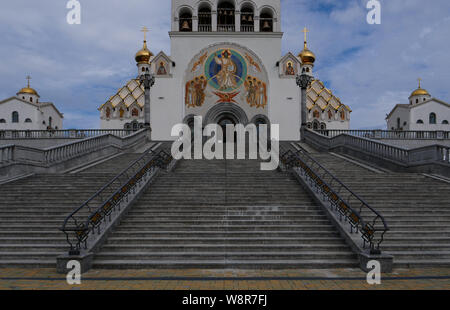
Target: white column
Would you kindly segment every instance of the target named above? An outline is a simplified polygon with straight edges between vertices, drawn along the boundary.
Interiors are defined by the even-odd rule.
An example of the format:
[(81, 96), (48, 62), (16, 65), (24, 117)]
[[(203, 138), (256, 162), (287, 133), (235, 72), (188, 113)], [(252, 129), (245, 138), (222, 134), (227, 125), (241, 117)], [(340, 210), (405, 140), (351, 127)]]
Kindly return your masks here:
[(236, 32), (240, 32), (241, 30), (241, 12), (236, 10), (235, 13), (235, 30)]
[(254, 19), (254, 31), (256, 32), (260, 32), (260, 18), (259, 16), (255, 16)]
[(194, 32), (198, 32), (198, 16), (193, 16), (192, 19), (192, 29), (193, 27), (192, 31)]
[(212, 30), (213, 32), (217, 32), (217, 11), (212, 11), (211, 17), (212, 19)]

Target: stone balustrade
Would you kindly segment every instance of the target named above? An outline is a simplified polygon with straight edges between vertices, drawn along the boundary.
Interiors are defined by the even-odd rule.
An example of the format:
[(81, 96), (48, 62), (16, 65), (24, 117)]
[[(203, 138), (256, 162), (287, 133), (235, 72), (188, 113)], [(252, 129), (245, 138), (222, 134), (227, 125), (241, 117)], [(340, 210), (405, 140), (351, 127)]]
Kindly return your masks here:
[(78, 130), (75, 129), (71, 130), (0, 130), (0, 139), (3, 140), (31, 139), (83, 139), (98, 136), (109, 134), (119, 137), (125, 137), (129, 135), (133, 134), (133, 131), (127, 130), (119, 130), (113, 129), (109, 130), (93, 129), (86, 129)]
[(344, 134), (365, 138), (374, 139), (397, 140), (437, 140), (450, 139), (450, 131), (398, 131), (376, 130), (315, 130), (319, 133), (323, 135), (332, 138)]
[(125, 149), (135, 144), (140, 140), (146, 139), (147, 135), (147, 129), (142, 130), (123, 137), (117, 136), (109, 133), (77, 141), (46, 149), (40, 149), (23, 146), (15, 145), (4, 146), (0, 147), (0, 165), (15, 163), (29, 163), (47, 165), (68, 160), (82, 155), (94, 152), (108, 146), (113, 146)]
[(441, 145), (431, 145), (413, 149), (405, 149), (400, 147), (394, 146), (375, 140), (342, 133), (336, 136), (331, 137), (321, 134), (320, 131), (316, 132), (309, 130), (305, 130), (305, 138), (307, 142), (322, 149), (329, 150), (341, 147), (349, 148), (369, 154), (383, 160), (387, 159), (407, 166), (434, 163), (445, 163), (450, 164), (449, 155), (450, 147)]

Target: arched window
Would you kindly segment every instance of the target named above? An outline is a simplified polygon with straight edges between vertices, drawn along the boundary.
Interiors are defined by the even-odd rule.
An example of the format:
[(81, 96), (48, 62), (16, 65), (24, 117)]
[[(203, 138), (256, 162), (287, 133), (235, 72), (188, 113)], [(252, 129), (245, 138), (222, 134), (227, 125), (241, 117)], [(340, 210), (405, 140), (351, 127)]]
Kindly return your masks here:
[(132, 116), (135, 117), (139, 117), (139, 110), (135, 108), (132, 110)]
[(252, 5), (248, 4), (244, 4), (241, 9), (241, 32), (254, 32), (254, 11)]
[(401, 127), (401, 119), (399, 118), (397, 118), (397, 129), (400, 129)]
[(124, 110), (123, 108), (120, 108), (119, 113), (120, 118), (123, 118), (124, 116), (125, 111)]
[(263, 9), (260, 15), (260, 31), (263, 32), (273, 32), (273, 12), (269, 9)]
[(333, 116), (333, 114), (331, 110), (329, 110), (328, 113), (328, 119), (331, 120), (332, 120)]
[(19, 121), (19, 113), (16, 111), (15, 110), (12, 114), (12, 123), (18, 123)]
[(318, 112), (317, 110), (313, 112), (313, 118), (317, 118), (316, 119), (320, 118), (320, 115), (319, 110)]
[(33, 98), (31, 96), (30, 98), (30, 102), (33, 102)]
[(218, 4), (217, 15), (217, 23), (218, 27), (217, 31), (222, 32), (234, 32), (235, 30), (235, 8), (233, 2), (232, 2), (228, 0), (223, 0)]
[(52, 117), (49, 117), (49, 127), (52, 127)]
[(198, 28), (199, 26), (198, 31), (201, 32), (211, 32), (212, 30), (212, 21), (211, 8), (209, 4), (205, 3), (201, 3), (199, 7), (198, 14), (198, 22), (199, 20)]
[(429, 123), (432, 124), (436, 124), (437, 122), (437, 118), (435, 113), (430, 113), (429, 119)]
[(345, 111), (343, 110), (341, 110), (340, 115), (342, 121), (345, 121), (346, 115), (345, 116)]
[(6, 123), (6, 120), (5, 119), (0, 119), (0, 123), (4, 123), (2, 124)]
[(179, 31), (186, 32), (192, 32), (192, 13), (189, 9), (185, 8), (184, 8), (180, 11), (179, 22)]
[(444, 120), (442, 123), (442, 124), (447, 125), (449, 124), (449, 121), (448, 120)]
[(111, 115), (111, 110), (108, 106), (106, 109), (106, 118), (108, 118), (109, 119)]
[(25, 123), (32, 123), (32, 120), (29, 118), (28, 117), (25, 121)]
[(423, 120), (419, 119), (418, 121), (417, 119), (417, 124), (424, 124)]

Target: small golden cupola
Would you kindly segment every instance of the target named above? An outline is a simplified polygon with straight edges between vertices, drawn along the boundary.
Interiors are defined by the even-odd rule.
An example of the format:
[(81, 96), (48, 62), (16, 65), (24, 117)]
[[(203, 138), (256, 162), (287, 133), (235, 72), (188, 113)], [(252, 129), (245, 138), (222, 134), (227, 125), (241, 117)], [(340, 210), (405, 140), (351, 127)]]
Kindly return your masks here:
[(152, 56), (154, 56), (152, 52), (148, 49), (147, 44), (146, 38), (146, 34), (148, 31), (149, 30), (145, 27), (142, 27), (144, 28), (140, 31), (144, 32), (144, 35), (143, 48), (136, 53), (135, 58), (136, 62), (139, 64), (149, 64)]
[(422, 88), (421, 87), (421, 83), (422, 79), (419, 78), (418, 81), (419, 81), (419, 85), (417, 89), (412, 92), (409, 98), (410, 100), (410, 104), (416, 104), (427, 100), (431, 98), (431, 96), (427, 90)]
[(309, 32), (307, 28), (305, 27), (303, 31), (304, 33), (304, 48), (302, 51), (298, 56), (298, 57), (301, 61), (303, 65), (311, 65), (313, 66), (316, 59), (315, 54), (307, 48), (307, 33)]
[(22, 88), (17, 94), (16, 94), (18, 98), (31, 102), (37, 103), (40, 97), (36, 90), (30, 87), (30, 83), (31, 77), (29, 76), (26, 77), (27, 81), (27, 87)]
[(136, 63), (137, 61), (138, 73), (138, 77), (142, 75), (147, 74), (150, 72), (151, 61), (153, 56), (154, 56), (152, 52), (147, 48), (146, 33), (150, 31), (145, 27), (140, 31), (144, 33), (144, 39), (143, 48), (136, 53), (135, 57)]

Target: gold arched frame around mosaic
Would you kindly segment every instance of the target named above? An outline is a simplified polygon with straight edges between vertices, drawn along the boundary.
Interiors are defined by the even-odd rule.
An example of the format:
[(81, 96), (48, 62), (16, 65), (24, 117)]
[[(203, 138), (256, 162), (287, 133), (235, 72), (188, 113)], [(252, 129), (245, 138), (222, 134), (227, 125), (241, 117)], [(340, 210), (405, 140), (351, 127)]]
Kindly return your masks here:
[[(256, 53), (244, 46), (234, 43), (222, 42), (210, 45), (204, 48), (192, 58), (187, 67), (183, 78), (182, 91), (183, 104), (185, 112), (185, 115), (190, 108), (186, 103), (186, 85), (196, 77), (195, 72), (199, 74), (197, 77), (204, 76), (204, 66), (208, 57), (215, 51), (222, 49), (226, 49), (233, 50), (240, 54), (246, 62), (247, 67), (247, 73), (246, 80), (249, 75), (250, 76), (254, 77), (253, 72), (249, 69), (252, 65), (245, 56), (245, 52), (256, 62), (261, 70), (258, 75), (257, 78), (266, 84), (266, 94), (267, 100), (265, 108), (263, 109), (265, 114), (269, 115), (270, 103), (270, 83), (267, 71), (263, 62)], [(239, 104), (248, 104), (246, 100), (243, 102), (239, 102)], [(194, 65), (197, 65), (196, 70), (192, 71)], [(239, 88), (245, 89), (244, 84)], [(208, 88), (207, 84), (206, 88)]]

